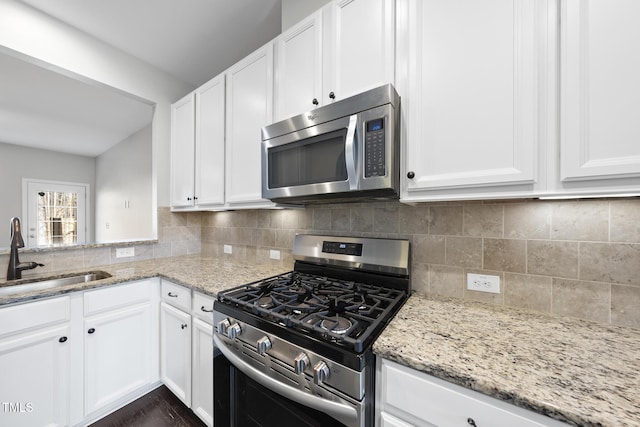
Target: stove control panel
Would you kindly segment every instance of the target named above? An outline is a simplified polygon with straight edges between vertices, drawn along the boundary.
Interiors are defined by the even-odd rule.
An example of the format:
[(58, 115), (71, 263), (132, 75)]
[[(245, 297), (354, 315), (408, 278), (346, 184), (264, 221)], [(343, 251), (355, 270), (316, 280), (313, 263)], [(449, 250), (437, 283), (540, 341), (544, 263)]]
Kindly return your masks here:
[(263, 355), (269, 350), (272, 348), (272, 344), (270, 340), (267, 336), (264, 336), (257, 340), (256, 344), (256, 348), (257, 352), (261, 355)]
[(300, 374), (304, 372), (310, 364), (310, 361), (307, 355), (303, 352), (298, 355), (294, 360), (294, 370), (296, 374)]
[(323, 241), (322, 248), (322, 252), (327, 253), (337, 254), (358, 256), (362, 256), (363, 244), (359, 243), (352, 243), (332, 241)]

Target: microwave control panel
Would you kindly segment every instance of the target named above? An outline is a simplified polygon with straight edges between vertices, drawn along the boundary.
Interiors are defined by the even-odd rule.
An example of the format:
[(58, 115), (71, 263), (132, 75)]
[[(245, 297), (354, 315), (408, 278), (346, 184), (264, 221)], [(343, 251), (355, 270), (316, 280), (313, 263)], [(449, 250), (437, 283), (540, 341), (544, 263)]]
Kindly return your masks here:
[(386, 172), (385, 167), (385, 141), (384, 118), (373, 119), (365, 123), (366, 131), (364, 141), (364, 158), (365, 156), (364, 174), (365, 178), (381, 176), (385, 176)]

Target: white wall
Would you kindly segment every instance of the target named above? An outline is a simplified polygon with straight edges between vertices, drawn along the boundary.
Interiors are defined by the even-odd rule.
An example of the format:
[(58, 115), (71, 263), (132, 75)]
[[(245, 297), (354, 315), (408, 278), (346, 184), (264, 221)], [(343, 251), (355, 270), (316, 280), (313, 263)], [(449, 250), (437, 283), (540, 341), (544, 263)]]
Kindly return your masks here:
[(195, 88), (149, 65), (20, 2), (13, 0), (1, 0), (0, 5), (0, 51), (46, 66), (74, 77), (111, 87), (155, 104), (152, 133), (153, 143), (153, 167), (154, 183), (158, 187), (153, 189), (154, 204), (165, 206), (169, 206), (170, 104)]
[[(0, 142), (0, 177), (2, 181), (0, 199), (0, 247), (8, 247), (10, 242), (9, 227), (9, 221), (14, 216), (23, 217), (22, 208), (22, 178), (27, 178), (90, 184), (90, 193), (94, 194), (95, 182), (95, 158), (12, 145)], [(93, 221), (90, 221), (90, 227), (87, 234), (87, 241), (93, 241)], [(94, 203), (90, 203), (88, 218), (93, 218)]]
[(330, 0), (282, 0), (282, 30), (283, 32), (312, 13), (330, 2)]
[(151, 239), (153, 232), (153, 228), (150, 220), (152, 213), (152, 167), (150, 155), (151, 149), (151, 126), (147, 126), (129, 137), (96, 158), (96, 197), (95, 234), (97, 243), (109, 243), (117, 241)]

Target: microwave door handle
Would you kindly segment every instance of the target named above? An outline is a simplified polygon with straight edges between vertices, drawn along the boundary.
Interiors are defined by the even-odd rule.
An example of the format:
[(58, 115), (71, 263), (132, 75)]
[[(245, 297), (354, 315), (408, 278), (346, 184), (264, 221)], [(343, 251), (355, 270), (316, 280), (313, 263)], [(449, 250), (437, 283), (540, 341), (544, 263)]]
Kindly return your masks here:
[(359, 185), (359, 180), (356, 171), (356, 150), (357, 146), (356, 141), (356, 130), (358, 119), (358, 115), (350, 115), (345, 144), (345, 159), (349, 186), (349, 190), (357, 190)]

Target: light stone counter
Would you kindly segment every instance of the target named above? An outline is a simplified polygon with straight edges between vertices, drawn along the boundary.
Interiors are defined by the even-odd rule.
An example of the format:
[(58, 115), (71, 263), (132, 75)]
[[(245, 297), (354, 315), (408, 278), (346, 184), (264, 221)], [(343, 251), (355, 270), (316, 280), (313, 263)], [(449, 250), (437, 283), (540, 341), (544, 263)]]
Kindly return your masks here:
[(413, 295), (374, 344), (374, 352), (380, 356), (434, 376), (572, 424), (583, 426), (640, 426), (640, 331), (514, 309), (466, 301)]
[[(162, 277), (178, 284), (183, 285), (210, 295), (214, 296), (220, 291), (286, 272), (292, 269), (278, 264), (256, 264), (224, 258), (191, 255), (189, 256), (166, 258), (128, 263), (116, 264), (72, 271), (58, 272), (44, 275), (53, 278), (73, 273), (92, 271), (105, 271), (111, 274), (111, 278), (91, 282), (65, 286), (43, 291), (36, 291), (8, 296), (0, 296), (0, 306), (13, 303), (23, 302), (39, 298), (55, 296), (76, 291), (102, 287), (124, 282), (153, 277)], [(8, 283), (4, 279), (0, 279), (0, 287), (21, 283), (25, 280)], [(29, 279), (37, 277), (32, 275)]]

